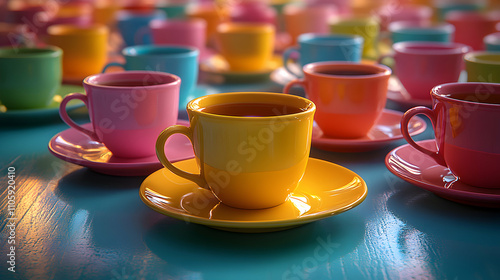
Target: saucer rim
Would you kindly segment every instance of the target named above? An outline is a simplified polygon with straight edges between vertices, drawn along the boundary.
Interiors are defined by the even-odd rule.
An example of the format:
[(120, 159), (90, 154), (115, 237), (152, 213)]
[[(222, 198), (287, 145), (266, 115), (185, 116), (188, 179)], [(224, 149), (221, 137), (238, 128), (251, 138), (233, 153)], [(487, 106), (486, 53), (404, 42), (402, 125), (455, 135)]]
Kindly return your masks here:
[[(311, 144), (316, 147), (320, 145), (324, 147), (327, 145), (333, 148), (348, 147), (358, 147), (369, 146), (375, 148), (389, 143), (395, 141), (400, 140), (404, 138), (402, 134), (400, 134), (394, 137), (388, 138), (370, 140), (364, 139), (346, 139), (330, 138), (322, 136), (323, 137), (314, 137), (314, 133), (311, 140)], [(416, 120), (417, 122), (422, 124), (422, 127), (410, 133), (411, 137), (422, 133), (427, 129), (427, 124), (423, 118), (416, 116), (411, 120)], [(396, 117), (398, 116), (402, 118), (404, 113), (396, 110), (388, 109), (384, 108), (382, 114), (389, 115)], [(377, 125), (381, 118), (374, 124)], [(322, 129), (316, 125), (318, 130)]]
[[(345, 167), (323, 160), (309, 157), (309, 161), (314, 161), (320, 164), (325, 164), (353, 174), (360, 179), (360, 187), (363, 188), (363, 194), (344, 207), (337, 209), (330, 209), (304, 215), (305, 216), (280, 220), (252, 221), (233, 221), (212, 219), (196, 216), (190, 213), (181, 213), (177, 211), (170, 211), (167, 209), (159, 207), (152, 203), (146, 198), (145, 191), (146, 187), (145, 184), (146, 178), (141, 185), (139, 189), (139, 195), (141, 199), (148, 207), (161, 214), (174, 218), (219, 229), (233, 231), (238, 229), (245, 230), (259, 229), (269, 231), (284, 229), (301, 225), (339, 214), (352, 209), (359, 205), (366, 199), (368, 191), (367, 185), (360, 175)], [(163, 168), (154, 172), (161, 172), (166, 169)], [(194, 159), (187, 159), (186, 161), (194, 161)]]
[[(444, 183), (441, 185), (433, 184), (405, 174), (401, 173), (394, 169), (390, 163), (390, 159), (395, 157), (396, 153), (404, 149), (415, 149), (409, 144), (405, 144), (391, 150), (386, 156), (384, 160), (387, 169), (392, 173), (403, 180), (423, 189), (424, 189), (444, 198), (461, 203), (467, 204), (478, 205), (477, 203), (473, 203), (474, 201), (480, 200), (485, 203), (491, 203), (493, 202), (500, 203), (500, 194), (493, 194), (481, 193), (472, 191), (451, 189), (445, 187)], [(416, 141), (417, 144), (421, 144), (435, 142), (435, 139), (425, 139), (427, 140)], [(425, 155), (424, 159), (427, 161), (431, 161), (436, 162), (431, 158)], [(472, 188), (480, 188), (463, 183), (461, 183)], [(495, 207), (500, 207), (499, 205)]]
[[(82, 158), (83, 157), (71, 157), (64, 154), (58, 151), (54, 147), (55, 139), (65, 132), (76, 131), (74, 128), (69, 128), (56, 134), (49, 140), (48, 147), (49, 152), (56, 157), (64, 161), (91, 169), (101, 173), (113, 175), (121, 174), (122, 177), (124, 172), (119, 171), (123, 169), (132, 170), (143, 168), (141, 169), (149, 169), (156, 168), (155, 170), (159, 169), (163, 166), (159, 161), (155, 155), (142, 158), (145, 159), (155, 159), (143, 162), (118, 162), (110, 163), (98, 162)], [(176, 125), (189, 126), (189, 121), (181, 119), (176, 120)], [(183, 160), (192, 159), (194, 155), (183, 159), (176, 160), (172, 162)], [(138, 172), (140, 173), (151, 174), (145, 171), (143, 172)], [(117, 168), (117, 173), (112, 171)], [(82, 125), (87, 125), (91, 124), (90, 122)], [(85, 137), (82, 133), (82, 137)], [(133, 176), (138, 176), (136, 175), (130, 175)]]

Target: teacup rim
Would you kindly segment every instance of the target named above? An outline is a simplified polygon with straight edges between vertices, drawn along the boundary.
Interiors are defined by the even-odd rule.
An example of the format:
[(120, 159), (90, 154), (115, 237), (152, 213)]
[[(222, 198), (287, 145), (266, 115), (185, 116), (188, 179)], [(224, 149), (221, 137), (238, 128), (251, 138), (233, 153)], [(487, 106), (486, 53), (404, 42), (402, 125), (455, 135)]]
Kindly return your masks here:
[[(432, 55), (455, 54), (466, 54), (471, 52), (472, 48), (465, 44), (454, 42), (446, 42), (424, 41), (405, 41), (401, 42), (393, 43), (393, 51), (406, 54), (419, 54)], [(443, 49), (435, 50), (437, 49), (428, 50), (424, 50), (408, 49), (408, 46), (413, 46), (417, 47), (419, 46), (442, 47), (451, 47), (447, 49)]]
[(59, 57), (63, 54), (63, 50), (59, 47), (50, 45), (45, 45), (47, 46), (39, 47), (0, 47), (0, 52), (4, 50), (9, 51), (18, 51), (29, 50), (33, 50), (48, 51), (44, 53), (30, 53), (16, 54), (4, 55), (0, 55), (0, 58), (4, 59), (7, 58), (12, 58), (16, 59), (21, 58), (52, 58)]
[[(494, 65), (500, 65), (500, 51), (474, 51), (467, 53), (464, 57), (464, 61), (468, 62), (485, 64)], [(483, 55), (494, 55), (499, 57), (499, 61), (494, 61), (478, 58), (478, 56), (482, 56)]]
[[(392, 70), (388, 66), (381, 64), (363, 64), (355, 62), (348, 62), (326, 61), (321, 62), (315, 62), (307, 64), (303, 66), (303, 72), (309, 75), (321, 77), (333, 77), (352, 80), (359, 79), (375, 79), (386, 76), (390, 76), (392, 74)], [(376, 73), (364, 75), (342, 75), (324, 74), (312, 71), (311, 68), (321, 67), (322, 66), (328, 66), (351, 67), (363, 67), (363, 69), (370, 68), (376, 68), (383, 71)]]
[(47, 28), (47, 32), (48, 36), (54, 37), (65, 36), (81, 36), (99, 34), (105, 34), (109, 33), (109, 29), (105, 24), (95, 23), (83, 25), (78, 25), (66, 23), (61, 23), (52, 25)]
[(487, 35), (483, 38), (483, 41), (485, 44), (498, 45), (500, 44), (500, 32), (495, 32)]
[[(129, 89), (133, 88), (142, 87), (150, 89), (159, 88), (167, 86), (174, 86), (181, 83), (181, 79), (179, 76), (169, 73), (157, 71), (134, 70), (134, 71), (113, 72), (107, 73), (100, 73), (87, 76), (83, 81), (83, 85), (92, 87), (97, 88), (101, 88), (111, 90), (123, 91), (125, 89)], [(103, 76), (122, 76), (125, 75), (155, 75), (171, 78), (174, 80), (171, 82), (152, 85), (134, 86), (119, 86), (105, 85), (96, 83), (92, 83), (91, 80), (98, 79)]]
[[(500, 95), (500, 84), (495, 83), (473, 82), (469, 82), (465, 83), (461, 82), (456, 82), (452, 83), (448, 83), (442, 84), (436, 86), (431, 89), (431, 96), (437, 99), (443, 100), (450, 103), (467, 104), (471, 106), (479, 106), (485, 108), (490, 108), (496, 110), (500, 110), (500, 104), (488, 103), (481, 102), (470, 100), (466, 100), (453, 98), (446, 94), (439, 91), (449, 90), (451, 88), (455, 88), (459, 89), (460, 93), (469, 93), (474, 91), (478, 91), (478, 88), (484, 88), (483, 92), (489, 88), (487, 87), (494, 87), (498, 88), (498, 95)], [(469, 88), (472, 90), (467, 90), (462, 88)]]
[[(362, 36), (355, 34), (324, 34), (318, 33), (311, 32), (307, 33), (300, 34), (297, 38), (297, 42), (300, 46), (300, 44), (312, 44), (311, 41), (315, 39), (339, 39), (339, 45), (348, 43), (357, 44), (363, 44), (364, 40)], [(316, 42), (313, 44), (322, 45), (331, 45), (329, 40), (328, 43)]]
[(455, 26), (450, 23), (443, 22), (437, 23), (430, 22), (419, 23), (406, 21), (402, 20), (403, 21), (395, 21), (388, 24), (387, 30), (390, 32), (398, 32), (402, 30), (409, 29), (420, 29), (433, 30), (437, 30), (441, 31), (442, 30), (446, 32), (453, 33), (455, 30)]
[(175, 53), (175, 57), (184, 57), (199, 56), (200, 52), (197, 48), (183, 45), (169, 44), (162, 44), (160, 45), (137, 45), (125, 47), (121, 52), (123, 56), (128, 57), (135, 57), (140, 56), (155, 57), (167, 55), (174, 55), (173, 53), (171, 54), (167, 53), (163, 54), (139, 54), (141, 55), (131, 53), (131, 50), (137, 49), (162, 50), (186, 50), (186, 53)]
[[(249, 91), (245, 92), (233, 92), (219, 93), (214, 96), (219, 97), (246, 95), (258, 95), (265, 96), (270, 98), (274, 97), (281, 98), (285, 98), (302, 102), (308, 105), (303, 108), (304, 110), (300, 112), (279, 115), (267, 116), (239, 116), (225, 115), (205, 112), (199, 109), (207, 106), (201, 106), (199, 103), (208, 98), (213, 98), (213, 95), (208, 95), (196, 98), (192, 100), (187, 104), (186, 108), (188, 112), (192, 112), (200, 115), (223, 120), (235, 119), (242, 120), (249, 120), (255, 121), (264, 120), (268, 121), (271, 119), (288, 119), (290, 118), (295, 119), (300, 116), (307, 115), (315, 112), (316, 106), (313, 101), (306, 98), (294, 95), (285, 94), (281, 93), (269, 92), (254, 92)], [(245, 102), (248, 103), (260, 103), (260, 101), (255, 101), (251, 100), (254, 102)], [(220, 103), (213, 103), (216, 104), (222, 104)]]

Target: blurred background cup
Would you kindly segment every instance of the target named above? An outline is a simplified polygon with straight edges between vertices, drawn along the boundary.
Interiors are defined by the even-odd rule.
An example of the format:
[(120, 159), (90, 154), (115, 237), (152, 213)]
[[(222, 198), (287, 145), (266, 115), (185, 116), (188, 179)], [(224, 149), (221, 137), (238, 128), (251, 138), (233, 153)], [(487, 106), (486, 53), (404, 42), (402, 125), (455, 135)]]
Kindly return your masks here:
[(187, 18), (184, 19), (154, 20), (150, 22), (149, 27), (151, 31), (153, 43), (156, 45), (179, 45), (197, 48), (200, 53), (199, 59), (207, 58), (209, 54), (206, 47), (206, 24), (205, 20), (198, 18)]
[(465, 54), (472, 49), (468, 46), (463, 44), (457, 43), (425, 42), (400, 42), (393, 45), (394, 53), (383, 56), (379, 59), (379, 63), (386, 57), (394, 57), (394, 73), (398, 78), (405, 89), (413, 99), (420, 100), (431, 100), (430, 92), (433, 87), (440, 84), (453, 82), (457, 82), (464, 67), (463, 60)]
[(127, 71), (134, 70), (159, 71), (173, 74), (181, 78), (179, 105), (179, 110), (185, 110), (185, 107), (190, 100), (194, 98), (193, 96), (198, 77), (198, 60), (199, 52), (196, 48), (170, 45), (141, 45), (128, 47), (122, 50), (122, 54), (125, 60), (124, 64), (116, 62), (109, 63), (98, 72), (104, 72), (110, 67), (115, 66), (120, 67)]
[[(419, 151), (431, 157), (439, 164), (447, 167), (461, 182), (472, 186), (488, 188), (500, 188), (500, 145), (500, 134), (498, 129), (500, 125), (500, 85), (488, 83), (449, 83), (436, 86), (432, 90), (431, 94), (434, 106), (430, 109), (425, 107), (416, 107), (409, 110), (404, 114), (401, 123), (401, 129), (404, 137), (410, 145)], [(412, 117), (418, 114), (424, 114), (431, 120), (434, 128), (437, 150), (429, 150), (418, 145), (411, 137), (408, 132), (408, 123)]]
[(481, 82), (496, 83), (500, 83), (500, 52), (478, 51), (473, 51), (466, 54), (464, 58), (465, 62), (465, 66), (467, 73), (467, 82)]
[(0, 102), (10, 110), (25, 109), (43, 108), (49, 105), (61, 84), (62, 74), (62, 50), (56, 47), (48, 46), (37, 48), (10, 48), (8, 47), (0, 48)]
[(487, 35), (498, 31), (497, 26), (500, 21), (500, 11), (454, 11), (446, 14), (446, 22), (453, 24), (455, 28), (455, 42), (466, 44), (470, 46), (475, 50), (484, 50), (483, 38)]
[(409, 41), (416, 41), (439, 42), (452, 42), (453, 40), (455, 29), (453, 25), (448, 23), (442, 23), (434, 24), (426, 23), (422, 24), (412, 23), (404, 21), (389, 23), (388, 30), (390, 33), (392, 43), (395, 43)]
[(46, 40), (48, 44), (60, 47), (64, 51), (63, 60), (63, 80), (70, 82), (80, 83), (85, 77), (95, 73), (99, 73), (107, 62), (109, 29), (105, 26), (96, 24), (84, 27), (73, 25), (55, 25), (51, 26), (47, 29), (48, 35)]
[(386, 66), (382, 65), (350, 63), (346, 62), (328, 62), (307, 63), (303, 68), (304, 78), (291, 81), (284, 88), (283, 93), (289, 93), (291, 86), (300, 85), (305, 89), (306, 97), (315, 103), (317, 107), (315, 121), (326, 136), (331, 138), (350, 139), (359, 138), (365, 136), (380, 117), (386, 104), (388, 86), (391, 70)]
[(247, 0), (245, 1), (235, 1), (235, 3), (229, 7), (229, 16), (231, 22), (244, 22), (265, 23), (274, 24), (277, 30), (277, 14), (276, 10), (265, 1), (255, 0)]
[(193, 3), (195, 1), (189, 0), (158, 0), (156, 3), (156, 9), (165, 12), (165, 13), (169, 19), (180, 18), (185, 18), (186, 16), (186, 11), (189, 5)]
[(245, 71), (247, 72), (256, 71), (266, 70), (273, 56), (274, 51), (275, 33), (275, 25), (264, 23), (222, 23), (217, 27), (216, 44), (218, 50), (220, 54), (227, 62), (231, 71)]
[(490, 51), (500, 51), (500, 32), (495, 32), (484, 37), (483, 41), (485, 48), (485, 50)]
[(8, 47), (6, 46), (15, 47), (34, 47), (37, 43), (37, 38), (36, 33), (30, 31), (28, 25), (24, 24), (17, 24), (0, 22), (0, 47)]
[(151, 35), (146, 31), (151, 21), (157, 19), (164, 20), (167, 18), (164, 12), (159, 10), (133, 11), (124, 10), (116, 12), (116, 24), (119, 31), (123, 39), (125, 46), (130, 46), (142, 44), (152, 44), (153, 42)]
[[(114, 156), (126, 158), (137, 158), (155, 155), (155, 144), (157, 136), (164, 128), (175, 124), (177, 122), (180, 78), (172, 74), (150, 71), (125, 71), (127, 72), (97, 74), (85, 78), (83, 84), (86, 94), (76, 93), (66, 96), (61, 103), (59, 112), (64, 122), (74, 129), (89, 136), (93, 140), (103, 143), (111, 152)], [(66, 106), (69, 101), (76, 99), (83, 101), (87, 106), (90, 116), (92, 127), (88, 129), (77, 124), (69, 117), (66, 111)]]
[(356, 35), (343, 35), (306, 33), (299, 36), (298, 41), (298, 46), (290, 47), (283, 52), (283, 65), (288, 72), (297, 77), (302, 77), (303, 73), (294, 70), (289, 63), (290, 58), (298, 57), (299, 70), (300, 69), (307, 64), (314, 62), (327, 61), (341, 61), (360, 62), (361, 58), (364, 39), (360, 36)]
[(424, 25), (432, 23), (433, 11), (431, 7), (424, 5), (410, 4), (406, 4), (400, 3), (396, 5), (389, 2), (389, 3), (380, 7), (376, 12), (376, 13), (380, 19), (380, 25), (381, 31), (387, 31), (390, 24), (394, 22), (403, 21), (413, 24), (418, 25)]
[(347, 34), (358, 35), (363, 37), (364, 41), (363, 46), (362, 57), (368, 59), (377, 59), (379, 55), (378, 43), (380, 32), (380, 22), (378, 18), (373, 16), (358, 16), (354, 17), (343, 17), (335, 18), (329, 22), (330, 32), (333, 34)]
[(195, 4), (189, 5), (186, 11), (186, 16), (189, 18), (200, 18), (206, 21), (207, 27), (206, 34), (207, 46), (214, 47), (217, 30), (219, 24), (224, 23), (229, 21), (229, 5), (218, 5), (214, 2), (207, 1), (205, 2), (199, 2)]
[(283, 14), (286, 32), (291, 36), (291, 45), (296, 45), (299, 35), (306, 33), (312, 33), (325, 34), (329, 33), (329, 28), (328, 23), (332, 17), (338, 16), (338, 11), (335, 5), (331, 4), (315, 5), (311, 6), (294, 4), (287, 4), (283, 10)]

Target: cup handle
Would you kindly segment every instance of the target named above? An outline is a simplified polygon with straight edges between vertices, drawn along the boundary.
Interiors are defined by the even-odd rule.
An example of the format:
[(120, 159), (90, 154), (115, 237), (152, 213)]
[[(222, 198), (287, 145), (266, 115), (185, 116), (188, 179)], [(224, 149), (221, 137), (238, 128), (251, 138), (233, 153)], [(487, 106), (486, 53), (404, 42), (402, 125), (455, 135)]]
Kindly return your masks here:
[(300, 79), (295, 79), (286, 84), (283, 90), (284, 95), (285, 94), (289, 94), (289, 92), (292, 86), (297, 85), (299, 85), (303, 87), (304, 88), (306, 88), (305, 81), (306, 80)]
[(108, 68), (111, 67), (120, 67), (124, 69), (125, 69), (125, 65), (117, 62), (111, 62), (104, 66), (104, 67), (101, 73), (105, 73)]
[(288, 60), (289, 60), (291, 55), (295, 53), (298, 55), (300, 55), (300, 53), (298, 47), (290, 47), (286, 49), (283, 54), (283, 65), (286, 71), (295, 76), (296, 77), (300, 78), (302, 75), (298, 73), (293, 72), (289, 67), (288, 64)]
[(89, 136), (92, 140), (101, 142), (100, 141), (95, 132), (87, 129), (77, 124), (68, 116), (66, 108), (67, 104), (70, 100), (76, 99), (80, 100), (85, 103), (88, 109), (88, 97), (85, 95), (78, 93), (73, 93), (66, 96), (65, 96), (60, 105), (59, 109), (59, 113), (62, 120), (71, 127)]
[(429, 156), (435, 160), (439, 165), (447, 166), (440, 148), (440, 145), (438, 145), (438, 151), (436, 152), (424, 148), (416, 143), (411, 137), (408, 131), (408, 126), (409, 122), (413, 116), (420, 114), (427, 116), (431, 121), (434, 127), (435, 126), (436, 120), (435, 116), (434, 111), (426, 107), (422, 106), (418, 106), (410, 109), (405, 112), (401, 120), (401, 131), (404, 138), (410, 145), (419, 151)]
[(187, 127), (180, 125), (175, 125), (167, 128), (161, 132), (157, 139), (156, 144), (156, 153), (159, 160), (163, 165), (173, 173), (188, 180), (192, 181), (200, 187), (205, 189), (210, 190), (206, 181), (200, 174), (195, 174), (191, 173), (181, 170), (173, 165), (167, 158), (165, 154), (165, 144), (168, 138), (174, 134), (178, 133), (186, 136), (193, 143), (192, 135), (192, 131)]

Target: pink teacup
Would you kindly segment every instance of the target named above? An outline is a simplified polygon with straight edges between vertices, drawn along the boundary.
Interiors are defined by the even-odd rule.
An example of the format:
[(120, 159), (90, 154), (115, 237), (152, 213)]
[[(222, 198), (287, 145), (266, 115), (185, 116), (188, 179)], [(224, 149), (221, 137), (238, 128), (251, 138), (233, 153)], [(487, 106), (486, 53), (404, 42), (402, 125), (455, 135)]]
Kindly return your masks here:
[(463, 55), (471, 50), (469, 46), (463, 44), (457, 43), (427, 42), (400, 42), (393, 44), (394, 53), (380, 58), (379, 62), (388, 56), (393, 56), (395, 61), (395, 67), (394, 72), (401, 82), (403, 86), (413, 99), (420, 100), (431, 100), (430, 91), (434, 86), (445, 83), (457, 82), (464, 67)]
[(197, 48), (200, 52), (200, 58), (204, 58), (208, 55), (206, 48), (206, 35), (207, 25), (205, 20), (200, 18), (188, 18), (184, 19), (153, 20), (148, 24), (151, 31), (153, 43), (157, 45), (179, 45)]
[[(98, 74), (86, 77), (83, 82), (86, 95), (77, 93), (66, 96), (61, 103), (59, 112), (64, 122), (74, 129), (88, 135), (91, 139), (103, 143), (116, 157), (131, 158), (137, 158), (155, 155), (155, 145), (157, 137), (163, 129), (176, 124), (178, 112), (180, 77), (168, 73), (148, 71), (126, 71), (122, 72)], [(89, 130), (75, 123), (68, 115), (66, 111), (67, 102), (74, 99), (82, 100), (88, 108), (93, 130)]]
[(473, 11), (453, 11), (446, 14), (445, 20), (455, 26), (455, 42), (466, 44), (470, 46), (475, 50), (484, 50), (483, 38), (489, 34), (498, 31), (496, 26), (500, 23), (500, 11), (491, 11), (487, 12)]
[[(433, 109), (421, 106), (410, 109), (404, 115), (401, 122), (401, 129), (404, 137), (410, 145), (419, 151), (431, 157), (440, 165), (447, 166), (454, 175), (463, 183), (478, 187), (491, 188), (500, 188), (500, 133), (499, 129), (500, 125), (500, 84), (484, 83), (452, 83), (439, 85), (433, 88), (431, 94), (433, 102)], [(430, 118), (434, 127), (437, 147), (437, 151), (429, 150), (415, 143), (408, 133), (408, 124), (411, 118), (418, 114), (423, 114)]]

